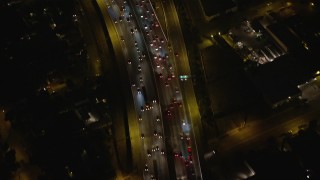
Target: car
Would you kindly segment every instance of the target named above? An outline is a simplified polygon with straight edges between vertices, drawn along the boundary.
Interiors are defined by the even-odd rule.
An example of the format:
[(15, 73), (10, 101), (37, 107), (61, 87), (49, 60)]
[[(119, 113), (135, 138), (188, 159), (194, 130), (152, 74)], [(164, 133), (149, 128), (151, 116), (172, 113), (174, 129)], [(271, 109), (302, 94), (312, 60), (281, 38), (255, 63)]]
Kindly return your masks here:
[(178, 52), (175, 52), (174, 54), (177, 58), (179, 56)]
[(172, 103), (176, 104), (177, 102), (176, 98), (172, 98), (171, 101)]
[(181, 152), (178, 152), (174, 153), (175, 158), (176, 157), (178, 157), (182, 158), (182, 153)]
[(162, 155), (164, 155), (165, 154), (163, 148), (160, 153)]
[(132, 17), (132, 13), (130, 11), (129, 16), (130, 17)]
[(119, 22), (123, 22), (121, 21), (123, 20), (121, 16), (119, 18)]
[(174, 104), (172, 103), (171, 102), (168, 106), (169, 109), (174, 109)]
[(188, 145), (187, 150), (190, 156), (191, 153), (192, 155), (192, 150), (190, 146), (189, 147)]
[(141, 139), (144, 139), (145, 137), (143, 133), (141, 135)]
[(121, 10), (123, 11), (127, 11), (126, 10), (125, 6), (121, 6)]
[(147, 150), (147, 156), (150, 157), (152, 156), (150, 150)]
[(188, 157), (189, 162), (192, 163), (193, 161), (192, 156), (193, 155), (189, 154)]
[(141, 75), (139, 78), (140, 83), (141, 82), (143, 82), (143, 79)]
[(152, 148), (152, 152), (159, 151), (159, 146), (156, 146)]
[(171, 112), (168, 108), (165, 113), (166, 113), (166, 115), (170, 117), (171, 116), (172, 116)]
[(163, 77), (162, 73), (159, 73), (159, 77), (162, 78), (163, 78)]
[(151, 110), (152, 108), (152, 106), (148, 103), (145, 104), (145, 109), (147, 110)]
[(183, 157), (182, 152), (179, 153), (179, 154), (180, 159), (181, 158)]
[(155, 129), (153, 133), (155, 135), (153, 136), (158, 136), (158, 134)]
[(187, 168), (190, 164), (191, 163), (187, 160), (185, 160), (185, 166), (187, 166)]
[(141, 71), (142, 70), (140, 65), (138, 65), (138, 68), (137, 68), (140, 73)]
[(137, 41), (134, 41), (135, 46), (137, 46), (138, 42), (137, 44)]
[(141, 90), (142, 89), (138, 88), (137, 89), (138, 94), (141, 94)]
[(158, 133), (158, 138), (160, 139), (164, 138), (163, 137), (161, 133)]
[(142, 121), (142, 118), (140, 114), (138, 117), (139, 122), (140, 121)]
[(140, 108), (143, 113), (144, 111), (144, 107), (142, 105)]
[(159, 122), (160, 120), (160, 116), (158, 116), (160, 115), (156, 116), (156, 121)]
[[(135, 87), (137, 85), (134, 83), (132, 83), (132, 87)], [(138, 87), (138, 89), (139, 89), (139, 88)]]
[(131, 64), (132, 63), (130, 59), (128, 60), (128, 64)]
[(165, 81), (165, 86), (168, 87), (169, 87), (169, 85), (168, 81)]
[(133, 36), (134, 32), (134, 31), (131, 27), (130, 31)]
[(140, 56), (138, 58), (140, 63), (141, 61), (142, 63), (142, 57)]
[(121, 38), (120, 38), (123, 43), (125, 41), (122, 35)]
[(144, 29), (148, 29), (148, 27), (145, 23), (144, 28)]
[(148, 165), (146, 163), (144, 170), (144, 171), (148, 172), (149, 168), (148, 170)]
[(176, 94), (177, 93), (179, 93), (179, 88), (177, 86), (175, 89)]
[(130, 18), (128, 16), (126, 19), (127, 22), (130, 22)]
[(180, 134), (180, 139), (183, 140), (184, 139), (184, 135), (182, 134)]
[(170, 81), (171, 80), (171, 76), (169, 74), (167, 77), (167, 81)]

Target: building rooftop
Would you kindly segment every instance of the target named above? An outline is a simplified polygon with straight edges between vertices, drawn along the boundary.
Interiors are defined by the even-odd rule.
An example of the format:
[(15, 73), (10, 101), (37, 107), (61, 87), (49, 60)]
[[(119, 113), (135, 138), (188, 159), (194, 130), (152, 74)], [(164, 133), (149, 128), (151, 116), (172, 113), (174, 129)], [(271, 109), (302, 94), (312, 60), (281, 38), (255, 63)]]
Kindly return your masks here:
[(310, 78), (309, 72), (308, 68), (304, 68), (303, 63), (289, 55), (285, 55), (280, 57), (277, 61), (260, 66), (253, 71), (249, 72), (250, 77), (264, 96), (267, 102), (272, 105), (287, 98), (291, 96), (297, 95), (300, 91), (297, 87), (297, 85), (301, 84)]
[(302, 45), (301, 41), (299, 40), (297, 36), (296, 36), (291, 32), (290, 31), (284, 24), (279, 23), (275, 23), (268, 26), (267, 27), (280, 41), (288, 47), (289, 51), (296, 50), (297, 48), (301, 49), (303, 48)]

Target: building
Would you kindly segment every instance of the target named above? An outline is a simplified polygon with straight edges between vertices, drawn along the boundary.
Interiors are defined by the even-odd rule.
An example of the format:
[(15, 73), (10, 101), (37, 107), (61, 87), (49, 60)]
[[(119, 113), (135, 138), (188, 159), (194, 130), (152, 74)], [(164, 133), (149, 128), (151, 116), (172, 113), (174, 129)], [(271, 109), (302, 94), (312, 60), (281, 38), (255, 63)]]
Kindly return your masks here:
[(252, 70), (248, 72), (250, 78), (259, 90), (263, 96), (265, 100), (270, 107), (275, 108), (293, 101), (299, 100), (301, 93), (298, 86), (310, 78), (309, 73), (309, 69), (304, 66), (302, 61), (296, 59), (290, 55), (285, 55), (280, 57), (277, 61), (259, 66)]

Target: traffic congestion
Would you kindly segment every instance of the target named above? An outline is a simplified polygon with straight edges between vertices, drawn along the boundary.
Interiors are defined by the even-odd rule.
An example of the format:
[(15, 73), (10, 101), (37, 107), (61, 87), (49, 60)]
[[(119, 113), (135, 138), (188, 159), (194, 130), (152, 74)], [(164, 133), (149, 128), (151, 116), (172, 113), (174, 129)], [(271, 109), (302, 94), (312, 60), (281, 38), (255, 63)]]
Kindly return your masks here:
[(169, 159), (174, 162), (175, 172), (176, 179), (195, 179), (193, 159), (190, 132), (191, 126), (186, 114), (186, 110), (183, 104), (183, 99), (175, 64), (179, 62), (179, 53), (174, 51), (170, 46), (167, 38), (160, 24), (152, 3), (148, 0), (109, 0), (105, 2), (108, 9), (108, 13), (113, 21), (123, 52), (127, 66), (128, 75), (131, 85), (131, 90), (139, 125), (141, 144), (143, 150), (142, 154), (144, 166), (142, 174), (144, 179), (169, 179), (169, 174), (168, 165)]

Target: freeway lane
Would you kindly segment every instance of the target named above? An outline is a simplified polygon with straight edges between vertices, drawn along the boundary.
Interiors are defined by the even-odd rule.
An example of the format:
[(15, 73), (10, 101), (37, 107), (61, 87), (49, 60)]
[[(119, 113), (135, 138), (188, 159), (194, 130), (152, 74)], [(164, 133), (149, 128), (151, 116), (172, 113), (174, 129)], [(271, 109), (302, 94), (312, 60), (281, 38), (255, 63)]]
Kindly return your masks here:
[[(126, 70), (127, 64), (123, 61), (126, 59), (123, 54), (121, 45), (121, 41), (117, 33), (113, 22), (108, 13), (107, 7), (104, 0), (96, 0), (98, 6), (103, 17), (104, 22), (107, 28), (114, 51), (116, 57), (118, 62), (117, 63), (120, 70), (121, 80), (120, 89), (126, 89), (130, 88), (130, 81), (128, 80), (127, 69)], [(131, 145), (133, 167), (140, 172), (142, 171), (144, 167), (141, 161), (142, 157), (141, 153), (142, 149), (140, 144), (141, 142), (140, 138), (139, 125), (137, 121), (137, 114), (133, 105), (134, 104), (131, 91), (123, 91), (126, 102), (128, 120)], [(117, 149), (117, 151), (125, 151), (125, 149)], [(120, 155), (119, 159), (126, 158), (121, 156)], [(121, 160), (125, 162), (127, 161)], [(141, 176), (141, 174), (138, 175)]]
[[(174, 106), (171, 99), (176, 98), (173, 93), (177, 87), (179, 90), (178, 80), (171, 75), (174, 74), (174, 69), (172, 65), (172, 55), (171, 57), (167, 55), (168, 49), (167, 44), (163, 43), (164, 39), (166, 39), (160, 26), (155, 15), (152, 14), (148, 16), (147, 11), (153, 11), (153, 8), (148, 0), (147, 2), (147, 6), (142, 6), (145, 11), (139, 9), (142, 17), (147, 16), (147, 22), (143, 20), (141, 26), (146, 27), (146, 33), (149, 37), (150, 44), (152, 48), (150, 50), (154, 57), (154, 69), (157, 69), (157, 72), (162, 74), (159, 77), (163, 76), (157, 84), (158, 89), (160, 93), (160, 99), (164, 112), (165, 119), (168, 125), (167, 127), (170, 131), (166, 131), (166, 137), (171, 147), (172, 151), (169, 158), (174, 158), (174, 161), (177, 177), (183, 179), (187, 178), (185, 163), (189, 163), (189, 157), (187, 153), (183, 153), (183, 157), (181, 152), (186, 152), (186, 146), (180, 140), (180, 135), (182, 131), (181, 126), (182, 122), (179, 117), (179, 111), (174, 111), (175, 107), (171, 108), (171, 106)], [(138, 7), (143, 1), (135, 1)], [(148, 31), (152, 31), (151, 33)]]
[[(184, 104), (186, 108), (188, 120), (190, 120), (186, 122), (189, 123), (191, 127), (190, 133), (192, 148), (192, 154), (194, 158), (195, 169), (196, 179), (202, 179), (201, 164), (204, 162), (203, 157), (203, 147), (202, 149), (203, 141), (203, 136), (201, 120), (193, 88), (192, 80), (188, 80), (181, 83), (181, 88), (183, 96)], [(162, 6), (166, 19), (168, 35), (174, 52), (179, 54), (179, 57), (176, 57), (174, 62), (177, 68), (177, 74), (182, 75), (191, 75), (190, 70), (188, 58), (179, 21), (173, 1), (166, 1)]]
[[(120, 1), (107, 1), (108, 13), (110, 15), (114, 22), (118, 35), (122, 42), (122, 47), (125, 58), (127, 58), (129, 78), (132, 85), (132, 93), (137, 114), (138, 114), (137, 121), (139, 121), (139, 126), (141, 138), (141, 146), (143, 147), (142, 154), (145, 164), (143, 174), (145, 179), (153, 178), (157, 174), (160, 179), (166, 179), (167, 174), (166, 159), (161, 152), (164, 152), (164, 147), (162, 137), (162, 123), (155, 123), (155, 117), (159, 116), (160, 108), (157, 107), (156, 94), (152, 80), (153, 74), (150, 73), (151, 69), (148, 64), (147, 57), (150, 57), (145, 54), (146, 46), (144, 38), (141, 34), (141, 31), (134, 20), (138, 17), (132, 12), (128, 2), (118, 0)], [(150, 168), (154, 162), (157, 163), (157, 169)], [(153, 161), (153, 157), (157, 157), (157, 161)]]
[[(172, 151), (167, 159), (174, 158), (176, 173), (172, 176), (175, 176), (179, 179), (193, 179), (194, 170), (200, 174), (201, 174), (199, 163), (196, 143), (191, 143), (189, 135), (194, 136), (193, 132), (191, 129), (191, 125), (186, 117), (185, 112), (186, 112), (185, 108), (176, 108), (174, 104), (181, 103), (182, 107), (185, 104), (190, 109), (189, 105), (185, 103), (182, 99), (178, 102), (173, 103), (173, 99), (176, 99), (174, 93), (176, 89), (180, 91), (178, 79), (173, 76), (175, 73), (175, 64), (173, 59), (176, 55), (178, 59), (182, 58), (176, 53), (170, 52), (169, 48), (170, 44), (161, 44), (161, 39), (166, 39), (165, 36), (156, 16), (151, 13), (152, 17), (144, 18), (150, 20), (149, 22), (144, 22), (139, 26), (146, 27), (148, 32), (146, 32), (147, 36), (150, 36), (150, 31), (154, 32), (149, 40), (153, 42), (149, 45), (152, 47), (150, 51), (154, 56), (154, 70), (160, 66), (159, 77), (162, 77), (160, 81), (156, 83), (159, 91), (161, 95), (159, 97), (164, 111), (166, 132), (166, 136), (170, 142), (166, 144), (172, 146), (168, 148)], [(136, 5), (148, 10), (145, 12), (141, 11), (141, 18), (146, 17), (147, 11), (154, 10), (154, 9), (149, 1), (137, 0)], [(179, 24), (176, 19), (173, 29), (177, 31), (172, 31), (172, 35), (180, 32), (181, 38), (182, 36), (180, 30)], [(182, 51), (186, 51), (182, 42)], [(183, 137), (187, 139), (187, 142), (180, 138)], [(148, 23), (153, 26), (149, 29)], [(147, 6), (142, 5), (147, 1)], [(196, 164), (197, 169), (192, 165)], [(154, 28), (154, 24), (158, 28)], [(194, 137), (192, 142), (196, 140)], [(187, 58), (184, 59), (188, 62)], [(187, 71), (189, 66), (187, 65)], [(186, 53), (184, 53), (185, 57)]]

